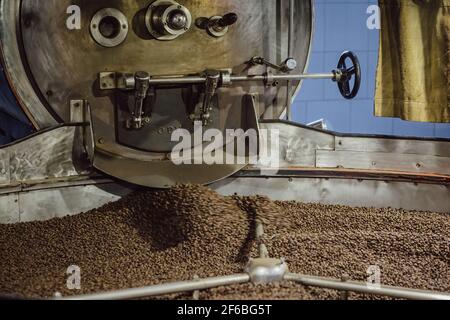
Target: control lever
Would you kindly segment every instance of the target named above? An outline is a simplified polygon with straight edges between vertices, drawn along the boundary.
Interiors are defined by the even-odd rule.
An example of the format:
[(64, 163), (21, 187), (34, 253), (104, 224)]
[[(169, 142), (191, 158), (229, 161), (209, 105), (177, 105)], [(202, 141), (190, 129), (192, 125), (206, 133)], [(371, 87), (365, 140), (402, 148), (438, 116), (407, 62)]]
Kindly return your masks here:
[(225, 15), (220, 19), (213, 21), (215, 20), (210, 20), (211, 24), (210, 26), (214, 28), (214, 27), (218, 29), (224, 28), (230, 26), (234, 24), (238, 21), (238, 15), (234, 13), (229, 13)]
[(198, 28), (206, 30), (211, 36), (217, 37), (221, 37), (227, 34), (229, 27), (235, 24), (238, 20), (238, 15), (235, 13), (229, 13), (222, 16), (214, 16), (210, 18), (201, 17), (196, 20), (196, 24)]
[(132, 113), (132, 117), (127, 121), (126, 125), (128, 129), (139, 129), (143, 127), (145, 122), (149, 122), (150, 118), (144, 118), (143, 106), (150, 86), (150, 76), (147, 72), (139, 71), (134, 75), (135, 81), (135, 101), (134, 110)]
[[(149, 88), (155, 88), (159, 86), (176, 85), (186, 86), (191, 85), (199, 85), (204, 86), (204, 97), (201, 111), (201, 115), (197, 118), (196, 114), (191, 114), (190, 119), (194, 121), (199, 120), (205, 125), (210, 123), (211, 104), (218, 88), (228, 86), (234, 83), (247, 82), (259, 82), (268, 85), (281, 81), (302, 81), (306, 79), (328, 79), (337, 83), (339, 90), (344, 98), (348, 99), (352, 99), (356, 97), (359, 91), (361, 83), (361, 67), (357, 57), (352, 51), (347, 51), (342, 54), (338, 64), (337, 69), (329, 73), (301, 74), (275, 74), (268, 72), (261, 74), (234, 75), (229, 71), (209, 70), (200, 75), (194, 76), (173, 76), (151, 77), (147, 72), (138, 72), (134, 75), (129, 73), (104, 72), (99, 74), (100, 84), (100, 90), (110, 90), (114, 89), (127, 90), (136, 90), (135, 97), (135, 108), (131, 118), (127, 122), (127, 127), (131, 129), (140, 129), (145, 124), (149, 122), (150, 118), (144, 117), (143, 106), (145, 101), (149, 99), (155, 98), (155, 94), (152, 90), (149, 95)], [(296, 67), (297, 63), (294, 59), (287, 59), (282, 65), (275, 65), (260, 57), (253, 57), (249, 63), (256, 65), (266, 65), (277, 70), (287, 72), (291, 71)], [(114, 78), (114, 82), (110, 81)]]
[(255, 65), (266, 65), (266, 66), (284, 73), (288, 73), (296, 69), (298, 64), (296, 60), (292, 58), (289, 58), (285, 60), (282, 64), (278, 65), (272, 63), (264, 58), (260, 57), (254, 57), (250, 60), (250, 64)]
[(205, 74), (206, 78), (205, 87), (205, 94), (202, 107), (202, 111), (201, 120), (203, 123), (203, 125), (207, 125), (210, 121), (210, 115), (212, 99), (216, 93), (221, 77), (221, 73), (216, 70), (208, 70)]

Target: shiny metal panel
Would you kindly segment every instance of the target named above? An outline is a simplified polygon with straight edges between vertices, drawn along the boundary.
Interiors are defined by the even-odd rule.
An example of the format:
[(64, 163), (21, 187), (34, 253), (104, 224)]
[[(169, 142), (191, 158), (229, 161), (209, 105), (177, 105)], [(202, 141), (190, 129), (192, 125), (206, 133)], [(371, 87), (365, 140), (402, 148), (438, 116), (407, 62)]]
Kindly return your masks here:
[(77, 159), (74, 151), (82, 141), (78, 135), (79, 134), (78, 127), (74, 126), (64, 126), (39, 134), (17, 143), (0, 149), (0, 167), (3, 162), (3, 170), (0, 168), (0, 173), (4, 171), (6, 172), (0, 175), (0, 185), (11, 185), (55, 178), (75, 177), (83, 174), (87, 174), (91, 171), (86, 168), (86, 164), (82, 163), (82, 159)]
[(317, 131), (307, 128), (288, 124), (284, 122), (274, 122), (268, 123), (264, 122), (260, 124), (260, 129), (273, 130), (279, 130), (280, 134), (280, 145), (279, 151), (280, 167), (282, 168), (299, 166), (304, 167), (315, 167), (316, 163), (316, 154), (317, 150), (334, 150), (335, 144), (335, 136), (329, 133)]
[(316, 168), (334, 168), (357, 169), (384, 170), (392, 170), (408, 172), (429, 173), (433, 173), (445, 175), (450, 175), (450, 158), (426, 155), (414, 154), (389, 153), (371, 152), (333, 151), (317, 150)]
[[(19, 205), (20, 222), (37, 221), (46, 220), (59, 217), (59, 218), (70, 215), (74, 215), (91, 210), (91, 209), (100, 207), (105, 204), (116, 201), (128, 193), (129, 189), (123, 187), (115, 184), (110, 184), (106, 185), (93, 185), (69, 187), (54, 189), (37, 190), (32, 192), (28, 192), (20, 193), (18, 197)], [(0, 216), (5, 213), (0, 212)]]
[(430, 141), (417, 139), (399, 138), (396, 139), (387, 137), (337, 137), (336, 146), (336, 151), (350, 151), (365, 152), (384, 153), (407, 154), (417, 154), (438, 156), (445, 157), (450, 157), (450, 140), (446, 141)]
[(447, 186), (428, 184), (347, 179), (295, 178), (230, 178), (212, 185), (211, 187), (221, 194), (228, 195), (238, 194), (246, 196), (265, 195), (273, 200), (288, 201), (298, 201), (308, 203), (318, 203), (336, 205), (345, 205), (359, 207), (368, 207), (385, 208), (389, 207), (402, 209), (450, 213), (450, 188)]

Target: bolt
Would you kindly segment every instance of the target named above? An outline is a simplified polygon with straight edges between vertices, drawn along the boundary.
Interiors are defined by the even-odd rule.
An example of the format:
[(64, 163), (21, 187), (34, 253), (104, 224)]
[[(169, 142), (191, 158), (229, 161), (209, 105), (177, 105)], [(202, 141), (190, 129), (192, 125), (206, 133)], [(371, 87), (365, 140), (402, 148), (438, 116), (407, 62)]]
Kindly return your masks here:
[(104, 144), (105, 143), (105, 139), (103, 138), (99, 138), (98, 141), (99, 144)]

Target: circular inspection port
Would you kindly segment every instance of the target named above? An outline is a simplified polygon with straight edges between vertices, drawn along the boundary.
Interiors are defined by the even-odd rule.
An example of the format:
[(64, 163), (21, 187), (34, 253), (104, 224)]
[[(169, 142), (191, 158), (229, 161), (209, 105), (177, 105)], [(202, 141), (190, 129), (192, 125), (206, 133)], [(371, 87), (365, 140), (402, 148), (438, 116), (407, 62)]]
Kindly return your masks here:
[(92, 19), (90, 27), (91, 34), (94, 40), (100, 45), (106, 47), (114, 47), (119, 45), (124, 42), (128, 34), (129, 27), (128, 26), (128, 22), (126, 16), (120, 11), (116, 9), (112, 8), (104, 8), (97, 12)]
[(100, 21), (99, 28), (100, 33), (106, 38), (111, 39), (116, 38), (119, 34), (121, 29), (121, 25), (119, 21), (114, 17), (110, 16), (107, 16)]

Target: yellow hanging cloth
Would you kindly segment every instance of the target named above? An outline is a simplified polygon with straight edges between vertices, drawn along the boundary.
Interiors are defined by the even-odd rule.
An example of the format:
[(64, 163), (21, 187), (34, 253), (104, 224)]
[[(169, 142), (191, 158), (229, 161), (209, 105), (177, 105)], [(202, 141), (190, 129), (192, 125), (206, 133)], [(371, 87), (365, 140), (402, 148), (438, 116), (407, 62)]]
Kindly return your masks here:
[(410, 121), (431, 122), (450, 122), (450, 0), (379, 0), (381, 15), (381, 27), (380, 52), (376, 86), (375, 105), (375, 115), (382, 117), (395, 117)]

